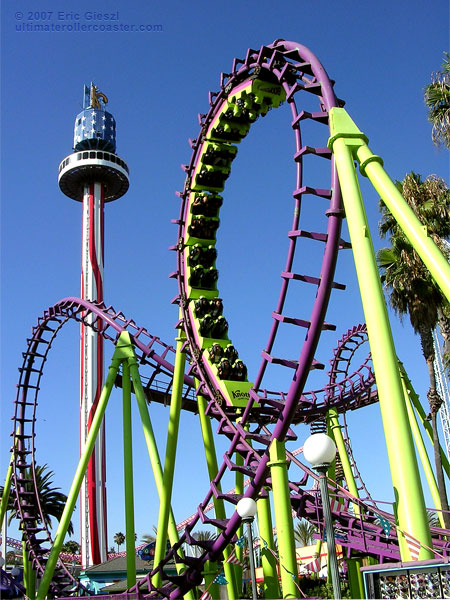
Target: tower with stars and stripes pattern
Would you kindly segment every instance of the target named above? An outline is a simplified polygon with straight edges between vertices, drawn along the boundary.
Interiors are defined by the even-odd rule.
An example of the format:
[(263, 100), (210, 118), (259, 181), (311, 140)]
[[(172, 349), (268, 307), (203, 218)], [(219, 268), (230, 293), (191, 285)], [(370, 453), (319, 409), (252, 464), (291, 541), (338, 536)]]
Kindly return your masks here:
[[(73, 153), (66, 157), (59, 165), (59, 185), (62, 192), (67, 196), (82, 203), (81, 297), (92, 302), (103, 302), (104, 230), (104, 203), (119, 199), (129, 188), (129, 172), (127, 164), (116, 154), (116, 127), (114, 117), (104, 109), (108, 99), (92, 84), (84, 87), (83, 110), (78, 114), (75, 121)], [(107, 559), (107, 512), (105, 446), (105, 427), (103, 422), (80, 493), (81, 533), (81, 551), (83, 567), (99, 564)], [(103, 385), (103, 341), (101, 335), (82, 324), (81, 330), (80, 391), (80, 452), (82, 453)]]

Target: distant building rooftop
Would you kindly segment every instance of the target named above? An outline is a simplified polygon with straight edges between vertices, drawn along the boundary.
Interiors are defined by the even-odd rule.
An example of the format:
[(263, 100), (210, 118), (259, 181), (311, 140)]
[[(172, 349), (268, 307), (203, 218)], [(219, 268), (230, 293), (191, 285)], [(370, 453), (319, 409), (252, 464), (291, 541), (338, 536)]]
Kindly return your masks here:
[[(126, 556), (119, 556), (103, 563), (89, 567), (84, 570), (80, 573), (80, 582), (93, 592), (102, 594), (119, 593), (126, 591), (128, 587), (126, 579), (127, 575), (127, 560)], [(139, 556), (135, 555), (136, 572), (137, 580), (141, 579), (153, 569), (153, 560), (147, 561), (142, 560)], [(176, 575), (175, 563), (171, 560), (166, 566), (167, 573), (171, 575)], [(148, 587), (144, 584), (143, 591)]]

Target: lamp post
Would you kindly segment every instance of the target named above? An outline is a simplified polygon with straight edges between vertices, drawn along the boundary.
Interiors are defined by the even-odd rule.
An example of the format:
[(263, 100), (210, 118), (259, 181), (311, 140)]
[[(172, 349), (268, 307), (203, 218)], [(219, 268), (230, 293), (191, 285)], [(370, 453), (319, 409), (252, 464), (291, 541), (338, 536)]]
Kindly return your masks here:
[(257, 510), (256, 502), (251, 498), (245, 497), (238, 501), (236, 509), (239, 515), (242, 519), (245, 524), (246, 522), (249, 550), (249, 558), (252, 586), (252, 599), (257, 600), (256, 576), (255, 567), (253, 548), (252, 523)]
[(310, 436), (305, 442), (303, 449), (303, 453), (305, 458), (319, 474), (319, 482), (324, 515), (327, 540), (328, 556), (334, 595), (335, 600), (341, 600), (341, 592), (335, 542), (330, 505), (326, 473), (336, 454), (336, 447), (333, 440), (324, 433), (318, 433)]

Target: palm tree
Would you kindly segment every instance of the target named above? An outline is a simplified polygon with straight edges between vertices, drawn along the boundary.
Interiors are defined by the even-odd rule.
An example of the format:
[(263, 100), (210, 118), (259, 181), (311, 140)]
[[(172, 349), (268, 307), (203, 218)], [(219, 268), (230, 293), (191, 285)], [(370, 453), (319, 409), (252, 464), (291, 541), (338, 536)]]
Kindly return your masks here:
[[(427, 395), (430, 407), (437, 481), (442, 509), (448, 512), (448, 503), (442, 466), (437, 425), (437, 416), (442, 400), (437, 390), (434, 363), (435, 354), (432, 333), (447, 302), (426, 268), (385, 205), (380, 203), (382, 216), (379, 229), (382, 237), (390, 234), (391, 247), (378, 250), (377, 257), (382, 281), (388, 293), (391, 306), (400, 318), (408, 314), (415, 333), (419, 334), (423, 353), (427, 366), (429, 377), (429, 389)], [(442, 239), (450, 236), (450, 193), (444, 182), (438, 178), (430, 176), (424, 183), (419, 175), (410, 172), (402, 182), (395, 182), (405, 199), (436, 243), (442, 247)], [(446, 528), (450, 528), (450, 516), (444, 512), (444, 520)]]
[(450, 148), (450, 53), (444, 51), (444, 60), (441, 71), (432, 74), (431, 79), (431, 83), (425, 87), (425, 102), (428, 108), (428, 119), (432, 124), (432, 138), (434, 143), (438, 146), (443, 145), (447, 148)]
[(435, 527), (439, 528), (440, 526), (439, 518), (437, 514), (434, 510), (427, 509), (427, 514), (428, 522), (430, 527)]
[[(412, 172), (407, 174), (402, 182), (396, 182), (397, 187), (423, 225), (427, 227), (427, 232), (450, 262), (450, 244), (446, 241), (450, 234), (450, 191), (445, 181), (441, 178), (431, 175), (423, 181), (420, 175)], [(450, 354), (450, 323), (448, 303), (444, 297), (437, 308), (439, 326), (444, 342), (444, 363), (448, 362)], [(380, 233), (383, 238), (388, 234), (393, 237), (404, 236), (398, 224), (386, 206), (380, 200), (380, 209), (382, 216), (379, 227)], [(417, 254), (412, 250), (412, 261), (409, 266), (418, 265), (422, 268), (422, 264)]]
[(313, 535), (317, 531), (316, 527), (305, 519), (301, 519), (297, 524), (294, 530), (294, 536), (296, 541), (300, 543), (302, 547), (311, 545), (313, 541)]
[(143, 534), (141, 538), (141, 541), (146, 544), (152, 543), (152, 542), (156, 541), (157, 531), (157, 527), (154, 525), (152, 526), (153, 534)]
[(117, 532), (114, 536), (114, 543), (117, 544), (117, 550), (119, 553), (119, 548), (125, 541), (125, 535), (121, 532)]
[(201, 531), (194, 532), (193, 536), (196, 540), (201, 541), (205, 541), (209, 540), (214, 539), (215, 536), (211, 531), (207, 530), (199, 530)]
[[(55, 487), (53, 483), (54, 472), (49, 469), (47, 463), (42, 466), (36, 465), (35, 470), (36, 484), (40, 503), (45, 523), (50, 530), (52, 527), (52, 518), (60, 520), (66, 504), (67, 496), (61, 492), (59, 487)], [(8, 520), (9, 524), (13, 518), (17, 517), (17, 511), (13, 504), (12, 499), (10, 499), (11, 504), (7, 506), (11, 513)], [(30, 468), (25, 470), (25, 480), (32, 480), (33, 476)], [(72, 522), (70, 521), (67, 534), (72, 535), (74, 531)], [(31, 491), (31, 484), (25, 483), (25, 491)], [(3, 495), (3, 488), (0, 486), (0, 495)]]
[[(214, 539), (215, 538), (215, 534), (208, 530), (199, 530), (201, 531), (194, 532), (193, 535), (194, 538), (199, 541), (206, 541)], [(201, 554), (201, 550), (200, 548), (196, 546), (193, 550), (195, 556), (199, 556)]]

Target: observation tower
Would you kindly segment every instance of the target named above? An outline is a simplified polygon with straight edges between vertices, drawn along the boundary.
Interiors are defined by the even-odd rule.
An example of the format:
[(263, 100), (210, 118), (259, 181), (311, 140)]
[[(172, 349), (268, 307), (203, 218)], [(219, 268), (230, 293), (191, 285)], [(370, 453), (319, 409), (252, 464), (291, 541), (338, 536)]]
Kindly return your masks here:
[[(104, 204), (117, 199), (125, 194), (129, 186), (129, 172), (127, 164), (116, 154), (116, 126), (114, 117), (104, 109), (109, 99), (92, 83), (89, 87), (84, 85), (83, 109), (75, 119), (73, 153), (63, 159), (59, 166), (59, 187), (65, 195), (82, 203), (81, 298), (94, 302), (103, 302), (104, 238)], [(99, 564), (107, 559), (107, 513), (106, 490), (105, 431), (103, 422), (80, 493), (81, 533), (81, 555), (83, 567)], [(96, 331), (81, 324), (80, 389), (80, 451), (82, 454), (103, 385), (103, 338)]]

